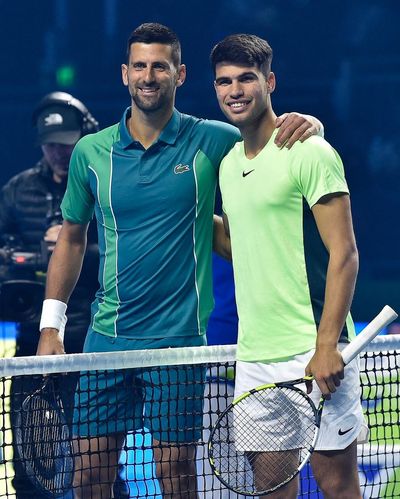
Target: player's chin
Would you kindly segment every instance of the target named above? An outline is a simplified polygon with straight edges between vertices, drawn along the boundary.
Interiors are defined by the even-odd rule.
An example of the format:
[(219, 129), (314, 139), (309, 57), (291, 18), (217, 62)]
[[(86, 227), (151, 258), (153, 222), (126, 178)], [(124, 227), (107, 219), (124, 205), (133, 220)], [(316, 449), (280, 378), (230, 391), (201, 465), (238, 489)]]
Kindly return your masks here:
[(249, 118), (248, 113), (243, 113), (245, 112), (238, 113), (229, 109), (227, 109), (224, 113), (228, 120), (234, 125), (239, 127), (244, 125), (248, 122)]

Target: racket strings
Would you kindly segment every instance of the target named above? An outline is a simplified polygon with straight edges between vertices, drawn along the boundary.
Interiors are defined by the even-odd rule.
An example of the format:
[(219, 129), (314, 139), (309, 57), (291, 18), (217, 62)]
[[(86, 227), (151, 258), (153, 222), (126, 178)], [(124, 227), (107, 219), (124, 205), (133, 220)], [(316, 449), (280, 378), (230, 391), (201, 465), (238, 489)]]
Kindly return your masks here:
[(220, 477), (230, 487), (240, 493), (254, 495), (272, 490), (291, 479), (297, 473), (299, 468), (308, 458), (315, 439), (316, 429), (315, 409), (301, 391), (292, 388), (275, 387), (256, 392), (245, 398), (233, 406), (233, 410), (227, 412), (215, 428), (210, 453)]
[(21, 431), (19, 453), (28, 474), (32, 476), (43, 488), (57, 495), (66, 489), (66, 484), (70, 484), (72, 480), (73, 467), (72, 446), (69, 435), (69, 431), (60, 409), (60, 403), (55, 394), (50, 394), (49, 398), (44, 394), (32, 395), (22, 406), (19, 432)]

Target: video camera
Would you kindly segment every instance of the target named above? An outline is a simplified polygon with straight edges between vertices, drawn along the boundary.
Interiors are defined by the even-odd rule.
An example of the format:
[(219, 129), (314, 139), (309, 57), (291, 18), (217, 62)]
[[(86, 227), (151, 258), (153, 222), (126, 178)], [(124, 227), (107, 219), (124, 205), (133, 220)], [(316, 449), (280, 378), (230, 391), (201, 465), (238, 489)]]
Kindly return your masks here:
[(10, 271), (20, 268), (31, 269), (35, 271), (46, 271), (49, 259), (49, 253), (47, 244), (43, 241), (40, 247), (40, 252), (30, 252), (22, 251), (18, 248), (14, 248), (13, 246), (8, 244), (2, 248), (0, 248), (0, 265), (4, 265), (10, 267)]

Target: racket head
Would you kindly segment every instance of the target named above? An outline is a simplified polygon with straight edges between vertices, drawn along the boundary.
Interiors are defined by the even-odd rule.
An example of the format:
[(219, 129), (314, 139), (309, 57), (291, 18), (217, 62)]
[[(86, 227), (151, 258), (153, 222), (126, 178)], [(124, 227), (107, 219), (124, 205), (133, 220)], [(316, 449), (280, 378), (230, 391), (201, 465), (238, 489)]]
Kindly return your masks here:
[(314, 448), (318, 433), (323, 402), (317, 408), (305, 392), (294, 384), (300, 381), (264, 385), (237, 397), (219, 417), (211, 432), (208, 445), (208, 457), (212, 470), (219, 480), (230, 490), (246, 496), (259, 496), (278, 490), (293, 479), (307, 462)]
[(40, 388), (26, 397), (16, 418), (14, 433), (19, 457), (27, 475), (35, 487), (45, 496), (54, 498), (63, 496), (72, 486), (74, 467), (74, 457), (70, 432), (64, 413), (62, 401), (56, 391), (53, 378), (47, 375)]

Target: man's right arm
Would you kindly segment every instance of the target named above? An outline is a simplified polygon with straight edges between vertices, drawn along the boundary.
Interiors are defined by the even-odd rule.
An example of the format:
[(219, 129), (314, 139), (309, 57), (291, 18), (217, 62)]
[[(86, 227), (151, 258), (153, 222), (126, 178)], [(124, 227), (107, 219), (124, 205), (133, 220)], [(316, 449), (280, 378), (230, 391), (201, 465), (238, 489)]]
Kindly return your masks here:
[[(51, 299), (66, 304), (75, 286), (80, 274), (87, 241), (87, 224), (76, 224), (66, 221), (64, 221), (54, 250), (50, 260), (47, 274), (46, 287), (46, 299)], [(37, 355), (41, 355), (60, 354), (65, 353), (62, 339), (57, 328), (53, 327), (44, 327), (41, 331), (37, 352)], [(52, 318), (49, 317), (50, 323)]]

